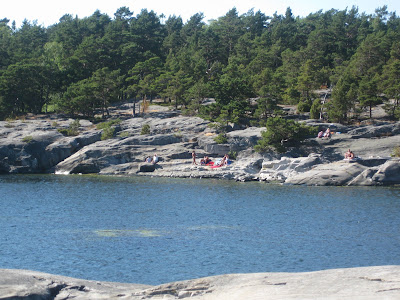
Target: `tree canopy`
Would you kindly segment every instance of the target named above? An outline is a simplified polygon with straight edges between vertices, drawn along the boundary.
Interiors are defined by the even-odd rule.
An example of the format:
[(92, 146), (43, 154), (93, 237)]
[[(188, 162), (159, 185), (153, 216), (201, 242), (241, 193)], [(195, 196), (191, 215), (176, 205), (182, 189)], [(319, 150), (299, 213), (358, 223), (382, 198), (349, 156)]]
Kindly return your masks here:
[[(144, 9), (136, 14), (126, 7), (119, 8), (112, 17), (97, 11), (83, 19), (66, 14), (55, 24), (47, 28), (26, 20), (19, 29), (7, 19), (0, 20), (0, 118), (40, 112), (50, 104), (60, 112), (90, 116), (100, 113), (105, 116), (109, 105), (116, 101), (137, 98), (152, 99), (157, 96), (170, 100), (171, 105), (213, 120), (217, 119), (221, 113), (230, 121), (246, 124), (265, 124), (266, 119), (277, 116), (278, 104), (297, 104), (300, 111), (321, 110), (323, 105), (330, 121), (347, 122), (357, 106), (371, 111), (374, 105), (387, 101), (388, 111), (393, 118), (399, 117), (399, 102), (400, 20), (395, 12), (389, 12), (387, 6), (376, 8), (374, 15), (361, 14), (357, 8), (311, 12), (307, 17), (296, 17), (289, 7), (283, 15), (268, 16), (260, 11), (251, 10), (240, 16), (235, 8), (215, 20), (205, 22), (203, 13), (194, 14), (185, 24), (179, 16), (166, 17)], [(318, 96), (312, 92), (322, 86), (333, 87), (332, 96), (328, 103), (318, 105)], [(215, 104), (206, 108), (201, 105), (205, 98), (215, 98)]]

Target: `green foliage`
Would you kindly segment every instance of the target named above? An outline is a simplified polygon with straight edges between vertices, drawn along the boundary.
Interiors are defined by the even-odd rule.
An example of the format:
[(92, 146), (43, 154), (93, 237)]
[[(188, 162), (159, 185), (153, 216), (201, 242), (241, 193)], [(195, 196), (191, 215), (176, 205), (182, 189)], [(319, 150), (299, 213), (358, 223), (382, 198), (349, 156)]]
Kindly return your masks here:
[(115, 119), (100, 123), (96, 125), (96, 127), (98, 130), (102, 130), (101, 139), (101, 140), (105, 140), (113, 138), (115, 134), (115, 126), (120, 124), (121, 123), (121, 119), (117, 118), (118, 119)]
[(285, 152), (287, 147), (295, 146), (305, 139), (309, 137), (317, 135), (317, 128), (312, 127), (296, 122), (292, 120), (287, 120), (280, 117), (276, 117), (274, 118), (269, 118), (266, 123), (267, 130), (262, 132), (262, 137), (254, 148), (258, 152), (264, 152), (271, 148), (273, 148), (277, 151), (281, 153)]
[(96, 128), (99, 130), (109, 128), (112, 126), (119, 125), (121, 123), (121, 119), (120, 118), (116, 118), (118, 119), (115, 119), (100, 123), (96, 125)]
[[(18, 29), (6, 19), (0, 21), (0, 118), (51, 111), (94, 118), (98, 115), (109, 115), (108, 107), (114, 103), (137, 97), (152, 101), (158, 94), (177, 109), (185, 109), (188, 115), (198, 115), (214, 122), (220, 116), (221, 123), (230, 122), (248, 125), (249, 121), (264, 120), (277, 115), (271, 104), (299, 104), (300, 111), (310, 110), (313, 91), (323, 86), (334, 86), (332, 98), (324, 108), (330, 121), (347, 122), (354, 114), (356, 108), (362, 106), (372, 108), (378, 101), (377, 95), (385, 94), (392, 102), (388, 103), (388, 113), (393, 119), (397, 116), (399, 98), (400, 18), (383, 6), (371, 14), (359, 12), (357, 8), (311, 12), (305, 17), (296, 17), (289, 7), (284, 14), (266, 15), (260, 11), (250, 11), (240, 16), (235, 7), (220, 17), (206, 24), (203, 13), (194, 14), (185, 24), (181, 17), (171, 16), (165, 20), (163, 15), (145, 9), (135, 15), (126, 7), (118, 8), (113, 18), (97, 10), (90, 16), (82, 19), (66, 14), (55, 24), (47, 28), (27, 20)], [(268, 100), (253, 107), (250, 98), (260, 98)], [(216, 105), (202, 105), (204, 98), (215, 98)]]
[(224, 144), (228, 142), (228, 140), (226, 134), (222, 133), (221, 133), (215, 137), (214, 140), (217, 144)]
[(228, 153), (229, 157), (230, 158), (236, 160), (237, 158), (237, 152), (235, 151), (230, 150)]
[(101, 136), (101, 140), (105, 140), (113, 138), (115, 133), (115, 127), (107, 127), (103, 129)]
[(398, 146), (393, 149), (393, 153), (390, 155), (393, 157), (400, 157), (400, 146)]
[(298, 105), (297, 106), (297, 111), (302, 113), (305, 112), (309, 112), (311, 108), (312, 104), (313, 103), (309, 100), (307, 99), (303, 101), (300, 101)]
[(269, 97), (264, 97), (257, 100), (257, 107), (255, 111), (254, 116), (256, 119), (265, 120), (270, 117), (277, 116), (280, 112), (280, 108), (277, 104), (277, 103), (276, 99)]
[(33, 137), (31, 136), (25, 136), (22, 140), (23, 142), (28, 143), (32, 142), (33, 141)]
[(127, 131), (121, 131), (123, 132), (119, 132), (118, 135), (119, 137), (124, 138), (131, 136), (129, 135), (131, 134)]
[(79, 133), (80, 121), (77, 119), (70, 123), (68, 129), (62, 128), (64, 129), (57, 129), (60, 133), (66, 136), (77, 136)]
[(319, 98), (314, 100), (310, 109), (310, 118), (313, 119), (319, 119), (322, 107), (321, 100)]
[(143, 135), (150, 134), (150, 125), (148, 124), (144, 124), (141, 129), (141, 133), (139, 134)]

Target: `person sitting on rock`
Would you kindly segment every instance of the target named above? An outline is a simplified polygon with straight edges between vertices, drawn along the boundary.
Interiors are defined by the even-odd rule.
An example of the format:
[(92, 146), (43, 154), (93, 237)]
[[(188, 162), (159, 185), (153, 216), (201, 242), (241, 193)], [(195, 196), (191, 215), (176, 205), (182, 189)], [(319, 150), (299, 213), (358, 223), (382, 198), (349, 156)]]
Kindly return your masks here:
[(145, 159), (146, 164), (147, 163), (151, 163), (152, 162), (152, 158), (149, 156), (148, 155)]
[(349, 149), (348, 150), (345, 154), (345, 159), (349, 159), (350, 160), (355, 158), (353, 157), (355, 157), (353, 152)]
[(229, 157), (226, 153), (219, 163), (218, 166), (224, 166), (228, 164)]
[(159, 160), (158, 156), (156, 155), (158, 154), (154, 154), (153, 158), (151, 162), (154, 164), (156, 164)]
[(325, 137), (330, 138), (331, 136), (331, 132), (330, 128), (327, 128), (323, 135), (323, 137)]
[(211, 163), (211, 159), (207, 156), (205, 156), (200, 160), (200, 164), (203, 165), (207, 165)]

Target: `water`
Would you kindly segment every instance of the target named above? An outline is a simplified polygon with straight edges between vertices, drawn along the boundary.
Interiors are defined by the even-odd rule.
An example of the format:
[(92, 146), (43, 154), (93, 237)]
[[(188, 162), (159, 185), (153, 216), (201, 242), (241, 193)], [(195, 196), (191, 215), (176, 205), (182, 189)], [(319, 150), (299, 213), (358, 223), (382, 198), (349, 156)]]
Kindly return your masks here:
[(400, 265), (400, 188), (340, 187), (305, 187), (270, 185), (263, 183), (237, 183), (228, 181), (126, 177), (21, 175), (17, 176), (0, 176), (0, 268), (27, 269), (93, 280), (156, 284), (220, 274), (256, 272), (295, 272), (347, 267), (386, 265)]

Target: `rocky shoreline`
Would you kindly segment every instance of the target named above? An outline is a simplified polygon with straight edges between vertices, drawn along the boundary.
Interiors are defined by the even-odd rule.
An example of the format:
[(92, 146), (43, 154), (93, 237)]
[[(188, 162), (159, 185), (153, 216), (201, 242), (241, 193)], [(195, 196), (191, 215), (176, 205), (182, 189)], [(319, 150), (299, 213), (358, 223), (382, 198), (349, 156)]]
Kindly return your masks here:
[(400, 299), (400, 266), (376, 266), (370, 267), (350, 268), (298, 273), (265, 273), (243, 274), (230, 274), (196, 279), (170, 283), (154, 286), (135, 284), (91, 281), (25, 270), (0, 269), (0, 299), (47, 300), (78, 299), (186, 299), (223, 300), (264, 299)]
[[(113, 138), (102, 140), (103, 129), (99, 129), (90, 121), (80, 120), (79, 133), (75, 136), (64, 136), (59, 129), (67, 129), (74, 120), (54, 115), (34, 116), (25, 120), (5, 121), (0, 122), (0, 174), (48, 173), (63, 174), (136, 175), (150, 176), (229, 179), (239, 181), (261, 181), (308, 185), (350, 185), (367, 186), (400, 184), (400, 159), (391, 157), (394, 148), (400, 145), (400, 122), (378, 121), (370, 125), (348, 126), (318, 122), (314, 120), (304, 120), (307, 124), (323, 129), (329, 127), (335, 132), (330, 139), (312, 138), (305, 141), (300, 147), (291, 149), (282, 155), (272, 152), (261, 154), (254, 152), (253, 147), (257, 142), (265, 128), (251, 128), (233, 130), (228, 133), (228, 144), (217, 144), (214, 140), (216, 131), (208, 126), (209, 122), (197, 117), (187, 117), (161, 106), (151, 106), (151, 110), (143, 117), (131, 118), (128, 113), (130, 109), (129, 104), (124, 104), (114, 110), (114, 115), (122, 118), (121, 122), (113, 126), (115, 134)], [(231, 165), (215, 169), (191, 164), (191, 153), (194, 149), (199, 158), (205, 155), (215, 158), (220, 157), (227, 153), (236, 153), (237, 157)], [(154, 166), (143, 164), (144, 158), (155, 153), (160, 157), (160, 162)], [(343, 160), (343, 154), (348, 148), (352, 149), (360, 159), (352, 162)], [(141, 128), (147, 124), (150, 129), (150, 134), (141, 134)]]

